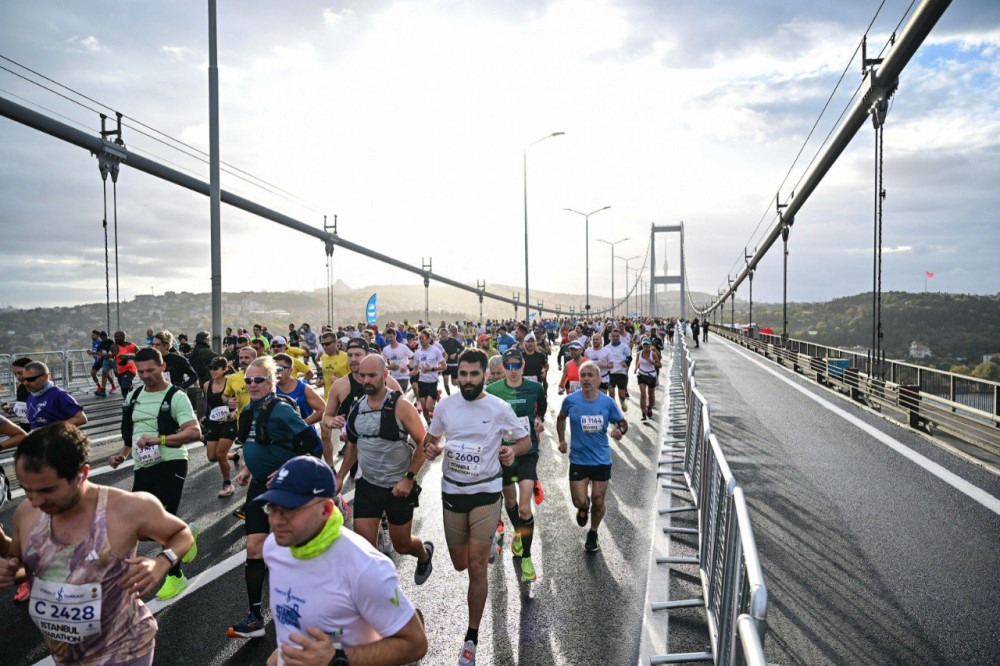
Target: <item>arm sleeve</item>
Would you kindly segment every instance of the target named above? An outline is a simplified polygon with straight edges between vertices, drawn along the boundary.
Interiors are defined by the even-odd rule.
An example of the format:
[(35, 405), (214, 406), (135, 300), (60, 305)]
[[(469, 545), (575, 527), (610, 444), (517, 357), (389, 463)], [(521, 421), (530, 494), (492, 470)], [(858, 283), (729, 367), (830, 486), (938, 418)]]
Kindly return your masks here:
[(547, 409), (547, 398), (544, 389), (540, 387), (538, 391), (538, 398), (536, 401), (536, 415), (539, 417), (544, 419)]

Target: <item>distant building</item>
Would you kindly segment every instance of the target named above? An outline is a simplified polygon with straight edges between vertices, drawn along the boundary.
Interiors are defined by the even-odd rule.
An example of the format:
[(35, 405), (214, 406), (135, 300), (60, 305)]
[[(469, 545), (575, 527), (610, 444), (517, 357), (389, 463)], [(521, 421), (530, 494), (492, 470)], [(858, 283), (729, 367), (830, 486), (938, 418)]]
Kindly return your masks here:
[(1000, 352), (995, 353), (983, 355), (982, 360), (983, 363), (1000, 363)]
[(909, 352), (909, 357), (917, 359), (928, 358), (932, 356), (931, 349), (927, 346), (914, 341), (911, 345)]

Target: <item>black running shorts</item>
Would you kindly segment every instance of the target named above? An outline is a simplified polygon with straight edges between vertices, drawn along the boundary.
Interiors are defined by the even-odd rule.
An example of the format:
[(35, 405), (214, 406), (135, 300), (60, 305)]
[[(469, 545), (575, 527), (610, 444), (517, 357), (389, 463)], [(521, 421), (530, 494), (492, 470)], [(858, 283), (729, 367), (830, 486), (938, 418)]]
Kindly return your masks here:
[(569, 478), (570, 482), (577, 481), (582, 481), (588, 479), (592, 481), (609, 481), (611, 474), (611, 465), (583, 465), (570, 463)]

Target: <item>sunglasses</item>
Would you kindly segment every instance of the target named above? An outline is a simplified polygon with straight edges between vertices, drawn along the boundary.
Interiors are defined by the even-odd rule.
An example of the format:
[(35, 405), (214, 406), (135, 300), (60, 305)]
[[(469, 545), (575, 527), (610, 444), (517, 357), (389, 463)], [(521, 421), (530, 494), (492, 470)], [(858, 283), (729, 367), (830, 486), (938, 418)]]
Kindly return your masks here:
[(504, 363), (504, 369), (512, 371), (521, 369), (523, 367), (523, 363)]
[(268, 377), (263, 377), (257, 376), (259, 377), (244, 377), (246, 384), (262, 384), (268, 381)]
[(321, 343), (323, 347), (330, 346), (336, 344), (336, 341), (324, 341)]
[(25, 376), (23, 375), (21, 379), (22, 383), (31, 382), (32, 382), (44, 376), (45, 375), (39, 374), (41, 375), (36, 375), (32, 377)]
[(280, 371), (289, 370), (291, 369), (290, 366), (276, 365), (276, 371)]

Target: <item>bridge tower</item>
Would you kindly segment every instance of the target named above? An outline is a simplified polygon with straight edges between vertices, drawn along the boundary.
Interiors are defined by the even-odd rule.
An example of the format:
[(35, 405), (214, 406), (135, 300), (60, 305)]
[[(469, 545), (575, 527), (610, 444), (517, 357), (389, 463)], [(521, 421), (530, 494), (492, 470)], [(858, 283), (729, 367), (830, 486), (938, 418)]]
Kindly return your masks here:
[[(683, 221), (676, 225), (661, 225), (651, 224), (651, 235), (649, 264), (649, 308), (650, 316), (658, 316), (656, 296), (656, 285), (663, 285), (676, 284), (680, 285), (680, 317), (684, 318), (686, 314), (686, 299), (684, 273), (685, 268), (684, 255), (684, 232)], [(664, 275), (656, 276), (656, 261), (655, 250), (657, 233), (678, 233), (680, 237), (680, 274), (672, 276), (666, 274), (666, 257), (664, 257)]]

